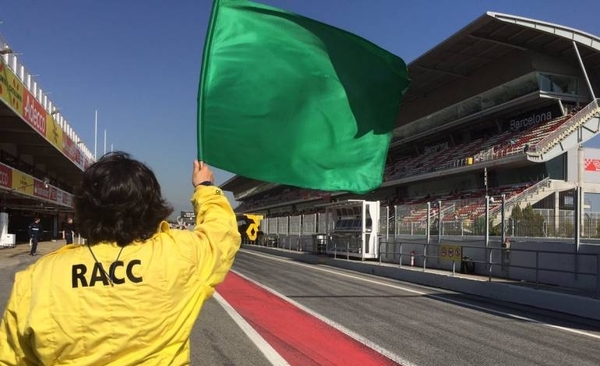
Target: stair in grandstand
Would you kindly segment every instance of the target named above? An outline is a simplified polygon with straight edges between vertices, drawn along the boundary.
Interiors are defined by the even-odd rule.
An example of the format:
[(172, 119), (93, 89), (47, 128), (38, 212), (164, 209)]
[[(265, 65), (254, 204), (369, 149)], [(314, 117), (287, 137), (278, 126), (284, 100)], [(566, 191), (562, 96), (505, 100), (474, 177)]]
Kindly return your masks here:
[[(544, 180), (540, 181), (516, 195), (507, 199), (505, 203), (505, 219), (509, 218), (514, 207), (518, 205), (522, 210), (529, 204), (533, 205), (543, 199), (555, 192), (574, 188), (573, 184), (568, 182), (553, 180), (546, 178)], [(489, 211), (493, 226), (499, 225), (501, 223), (502, 215), (502, 209), (501, 205), (498, 205)]]
[[(547, 161), (563, 153), (577, 145), (584, 142), (597, 135), (600, 131), (600, 99), (596, 99), (574, 114), (558, 128), (545, 136), (535, 143), (531, 145), (527, 152), (527, 157), (530, 161), (539, 162)], [(578, 131), (581, 130), (581, 135)]]

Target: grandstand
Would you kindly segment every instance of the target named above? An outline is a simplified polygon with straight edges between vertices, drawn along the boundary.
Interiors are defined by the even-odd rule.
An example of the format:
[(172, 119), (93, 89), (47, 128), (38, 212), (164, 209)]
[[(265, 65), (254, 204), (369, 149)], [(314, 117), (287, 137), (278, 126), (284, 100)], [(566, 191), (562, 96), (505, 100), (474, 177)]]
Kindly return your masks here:
[[(594, 91), (600, 90), (600, 39), (596, 36), (560, 25), (510, 15), (488, 12), (407, 65), (412, 83), (404, 99), (389, 151), (383, 184), (379, 189), (361, 196), (340, 192), (322, 192), (256, 181), (237, 175), (221, 186), (232, 193), (241, 204), (236, 211), (262, 213), (268, 220), (261, 228), (275, 234), (287, 234), (267, 223), (270, 218), (318, 215), (324, 213), (328, 204), (351, 199), (378, 200), (387, 214), (381, 216), (381, 224), (391, 235), (424, 235), (427, 227), (458, 235), (483, 235), (483, 226), (476, 224), (487, 214), (493, 226), (504, 222), (502, 235), (515, 234), (515, 224), (510, 218), (512, 207), (524, 208), (529, 204), (544, 217), (544, 236), (575, 236), (566, 223), (571, 222), (586, 193), (600, 193), (600, 150), (583, 148), (584, 143), (597, 135), (600, 128), (600, 109)], [(600, 236), (596, 225), (586, 222), (588, 236)]]

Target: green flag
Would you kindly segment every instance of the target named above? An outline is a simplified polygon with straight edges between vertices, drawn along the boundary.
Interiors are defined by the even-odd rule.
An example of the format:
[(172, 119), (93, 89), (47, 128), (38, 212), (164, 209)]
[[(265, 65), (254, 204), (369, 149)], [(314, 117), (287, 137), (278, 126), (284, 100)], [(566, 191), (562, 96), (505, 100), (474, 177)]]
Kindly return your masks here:
[(211, 165), (242, 176), (258, 180), (319, 190), (364, 193), (377, 188), (381, 184), (392, 131), (396, 121), (402, 97), (409, 84), (406, 65), (402, 59), (353, 34), (292, 13), (246, 0), (215, 0), (205, 46), (198, 100), (198, 130), (199, 158)]

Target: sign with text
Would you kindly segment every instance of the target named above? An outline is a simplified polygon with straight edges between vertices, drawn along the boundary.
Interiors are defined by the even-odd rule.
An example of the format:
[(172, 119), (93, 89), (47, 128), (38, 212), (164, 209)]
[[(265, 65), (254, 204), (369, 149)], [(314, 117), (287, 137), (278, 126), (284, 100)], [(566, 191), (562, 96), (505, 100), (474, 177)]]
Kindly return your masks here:
[(461, 259), (461, 246), (457, 245), (441, 245), (439, 248), (439, 258), (442, 260), (460, 261)]
[(22, 172), (17, 170), (13, 170), (12, 179), (12, 187), (16, 192), (23, 193), (29, 195), (33, 195), (34, 193), (33, 184), (34, 182), (34, 178)]
[(34, 182), (34, 195), (41, 198), (50, 199), (50, 191), (49, 186), (46, 186), (42, 181), (35, 179)]
[(73, 141), (67, 146), (63, 145), (63, 139), (66, 135), (58, 122), (54, 120), (53, 116), (48, 113), (42, 105), (5, 63), (0, 57), (0, 98), (6, 105), (10, 107), (29, 125), (42, 136), (44, 136), (55, 147), (62, 152), (74, 163), (80, 167), (84, 167), (90, 164), (85, 164), (80, 147)]
[(63, 147), (63, 132), (59, 124), (54, 119), (51, 114), (46, 114), (46, 125), (45, 136), (58, 150), (62, 151)]
[(195, 213), (192, 211), (181, 211), (180, 217), (185, 220), (189, 220), (191, 221), (195, 220)]
[(50, 199), (51, 201), (58, 202), (57, 196), (58, 194), (58, 189), (54, 187), (50, 187)]
[(20, 81), (4, 62), (4, 60), (0, 58), (0, 98), (18, 114), (23, 115), (23, 92), (24, 88), (22, 83)]
[(0, 186), (3, 187), (8, 188), (12, 188), (12, 170), (11, 168), (4, 165), (0, 164)]
[(82, 159), (82, 155), (80, 150), (76, 143), (67, 135), (65, 134), (62, 138), (63, 143), (62, 150), (65, 155), (72, 161), (76, 163), (79, 167), (83, 165)]
[(46, 111), (42, 106), (28, 90), (24, 90), (24, 102), (23, 117), (28, 124), (30, 125), (43, 136), (46, 136)]
[(0, 187), (11, 189), (22, 194), (40, 198), (73, 208), (73, 195), (52, 186), (46, 186), (43, 181), (11, 167), (0, 163)]

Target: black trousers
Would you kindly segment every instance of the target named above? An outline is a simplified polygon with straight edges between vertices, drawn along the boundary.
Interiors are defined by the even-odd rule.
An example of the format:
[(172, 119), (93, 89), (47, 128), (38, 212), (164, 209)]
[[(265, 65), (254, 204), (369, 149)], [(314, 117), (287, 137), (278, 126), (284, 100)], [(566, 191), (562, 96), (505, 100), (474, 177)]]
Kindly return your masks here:
[(32, 244), (30, 252), (30, 254), (35, 254), (37, 249), (38, 242), (38, 238), (37, 237), (33, 237), (32, 240)]

